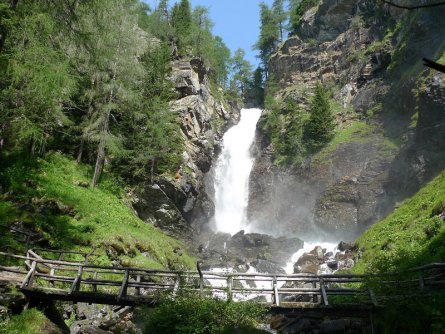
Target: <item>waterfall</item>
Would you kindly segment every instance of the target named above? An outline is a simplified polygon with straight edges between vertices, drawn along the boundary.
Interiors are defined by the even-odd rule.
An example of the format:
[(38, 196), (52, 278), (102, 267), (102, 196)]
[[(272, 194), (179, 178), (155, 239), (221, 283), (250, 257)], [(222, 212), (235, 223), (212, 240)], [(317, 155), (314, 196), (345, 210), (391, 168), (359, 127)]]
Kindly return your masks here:
[(246, 210), (248, 202), (248, 187), (249, 177), (253, 164), (254, 160), (250, 153), (250, 149), (254, 140), (255, 136), (256, 123), (261, 115), (262, 109), (242, 109), (240, 122), (228, 130), (223, 138), (223, 144), (222, 151), (217, 161), (215, 168), (215, 179), (214, 183), (215, 195), (215, 218), (216, 230), (233, 234), (237, 232), (246, 226)]

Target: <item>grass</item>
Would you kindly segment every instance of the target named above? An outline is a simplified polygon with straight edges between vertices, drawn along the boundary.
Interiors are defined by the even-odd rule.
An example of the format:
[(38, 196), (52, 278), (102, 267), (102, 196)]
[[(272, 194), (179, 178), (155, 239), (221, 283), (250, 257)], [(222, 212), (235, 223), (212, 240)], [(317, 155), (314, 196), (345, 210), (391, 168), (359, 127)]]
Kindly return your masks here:
[(46, 318), (42, 312), (35, 309), (29, 309), (22, 312), (21, 314), (12, 316), (9, 320), (0, 323), (0, 334), (53, 334), (60, 333), (60, 330)]
[(416, 194), (402, 203), (395, 211), (384, 219), (367, 230), (357, 241), (364, 254), (353, 269), (357, 273), (383, 271), (397, 271), (433, 262), (445, 262), (445, 222), (437, 215), (445, 210), (445, 172), (443, 172), (429, 183)]
[[(137, 217), (128, 204), (130, 200), (111, 175), (105, 175), (98, 188), (78, 186), (79, 182), (89, 183), (89, 167), (78, 164), (61, 154), (57, 153), (30, 163), (20, 158), (2, 170), (2, 176), (9, 180), (9, 189), (15, 194), (8, 200), (7, 195), (0, 204), (1, 225), (16, 220), (23, 221), (44, 235), (51, 247), (59, 249), (72, 249), (87, 252), (94, 248), (102, 255), (97, 259), (97, 263), (108, 265), (114, 260), (125, 266), (180, 269), (193, 267), (196, 259), (186, 254), (180, 256), (174, 252), (175, 248), (185, 248), (180, 242), (166, 235), (152, 225), (145, 223)], [(30, 212), (17, 210), (16, 206), (12, 201), (31, 204), (36, 208), (38, 203), (47, 203), (56, 202), (60, 206), (68, 208), (75, 213), (71, 215), (62, 215), (49, 212)], [(115, 255), (110, 257), (105, 255), (106, 251)]]
[(337, 130), (332, 140), (317, 153), (314, 157), (314, 161), (322, 162), (324, 160), (331, 154), (337, 150), (342, 144), (353, 142), (361, 142), (369, 140), (368, 134), (373, 130), (372, 126), (362, 121), (355, 121), (347, 127), (343, 128)]

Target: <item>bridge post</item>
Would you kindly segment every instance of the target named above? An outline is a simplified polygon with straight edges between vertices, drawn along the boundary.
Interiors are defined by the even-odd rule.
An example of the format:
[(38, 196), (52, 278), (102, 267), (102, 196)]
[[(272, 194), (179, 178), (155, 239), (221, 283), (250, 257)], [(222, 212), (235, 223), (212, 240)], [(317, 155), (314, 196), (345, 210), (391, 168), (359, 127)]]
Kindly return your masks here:
[(227, 300), (230, 301), (232, 300), (232, 290), (233, 282), (233, 278), (232, 276), (228, 276), (227, 279)]
[[(315, 292), (312, 297), (313, 299), (313, 303), (318, 303), (318, 296)], [(312, 282), (312, 288), (315, 290), (317, 286), (317, 283), (315, 279), (313, 279)]]
[(199, 275), (199, 282), (200, 296), (203, 296), (204, 281), (202, 272), (201, 267), (202, 262), (201, 261), (197, 261), (197, 268)]
[(174, 286), (172, 294), (173, 299), (176, 299), (176, 296), (178, 292), (180, 287), (180, 283), (181, 277), (179, 273), (178, 273), (176, 277)]
[(277, 279), (275, 275), (273, 278), (273, 290), (274, 300), (274, 304), (277, 306), (279, 306), (280, 302), (279, 301), (279, 297), (277, 283)]
[(123, 279), (119, 294), (118, 293), (117, 301), (120, 302), (122, 298), (126, 297), (129, 279), (130, 272), (129, 269), (126, 269), (125, 272), (124, 279)]
[[(97, 291), (97, 285), (98, 284), (94, 283), (92, 285), (92, 291), (96, 293)], [(98, 276), (98, 272), (96, 270), (93, 275), (93, 280), (96, 281)]]
[[(138, 285), (136, 288), (135, 294), (136, 296), (140, 296), (140, 288)], [(136, 277), (136, 282), (139, 283), (141, 282), (141, 276), (139, 273)]]
[(319, 279), (320, 284), (320, 288), (322, 301), (325, 306), (327, 306), (329, 305), (328, 301), (328, 297), (326, 291), (325, 282), (324, 284), (324, 280), (321, 276)]
[(424, 290), (425, 286), (425, 282), (423, 274), (423, 271), (420, 271), (419, 274), (419, 285), (421, 290)]
[(70, 290), (70, 294), (72, 294), (79, 291), (81, 282), (81, 278), (83, 273), (83, 265), (79, 266), (78, 272), (76, 277), (73, 282), (72, 286)]

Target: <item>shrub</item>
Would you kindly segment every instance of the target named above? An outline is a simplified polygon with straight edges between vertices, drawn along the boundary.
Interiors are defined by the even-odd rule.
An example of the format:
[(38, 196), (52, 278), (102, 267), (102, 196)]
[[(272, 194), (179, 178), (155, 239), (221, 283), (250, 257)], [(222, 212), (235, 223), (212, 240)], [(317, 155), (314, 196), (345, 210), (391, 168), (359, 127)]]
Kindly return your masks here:
[[(176, 300), (164, 299), (157, 308), (145, 314), (146, 321), (144, 333), (182, 334), (195, 334), (232, 333), (237, 330), (243, 333), (247, 333), (251, 330), (255, 330), (255, 324), (262, 319), (261, 317), (264, 312), (264, 307), (257, 304), (247, 302), (242, 303), (229, 302), (215, 299), (204, 298), (194, 295), (179, 296)], [(148, 310), (141, 310), (144, 312)]]

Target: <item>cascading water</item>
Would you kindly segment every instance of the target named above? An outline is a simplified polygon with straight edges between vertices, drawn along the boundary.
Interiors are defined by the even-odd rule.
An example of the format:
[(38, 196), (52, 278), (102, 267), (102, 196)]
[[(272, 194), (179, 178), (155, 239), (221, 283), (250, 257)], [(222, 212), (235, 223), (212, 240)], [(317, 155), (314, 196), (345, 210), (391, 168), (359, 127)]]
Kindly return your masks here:
[(249, 177), (253, 164), (253, 158), (250, 153), (250, 149), (254, 140), (256, 125), (261, 114), (262, 109), (242, 109), (240, 122), (227, 131), (223, 138), (223, 147), (215, 168), (215, 222), (217, 231), (220, 231), (233, 234), (242, 229), (246, 223), (246, 211), (248, 200), (248, 185)]

